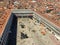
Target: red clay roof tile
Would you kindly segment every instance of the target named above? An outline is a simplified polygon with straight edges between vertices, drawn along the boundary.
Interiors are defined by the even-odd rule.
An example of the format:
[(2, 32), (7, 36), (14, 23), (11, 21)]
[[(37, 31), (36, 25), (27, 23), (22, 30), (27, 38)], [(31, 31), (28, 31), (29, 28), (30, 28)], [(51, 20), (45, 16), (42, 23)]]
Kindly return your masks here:
[(10, 11), (12, 11), (7, 9), (5, 14), (2, 15), (0, 19), (0, 36), (3, 34), (5, 27), (7, 23), (10, 16)]

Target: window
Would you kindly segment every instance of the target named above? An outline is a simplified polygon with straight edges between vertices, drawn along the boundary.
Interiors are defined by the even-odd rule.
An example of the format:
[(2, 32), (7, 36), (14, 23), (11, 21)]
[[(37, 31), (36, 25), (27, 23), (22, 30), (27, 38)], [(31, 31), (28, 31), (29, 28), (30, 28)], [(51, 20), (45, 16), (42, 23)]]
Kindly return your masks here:
[(32, 16), (28, 16), (28, 18), (32, 19), (34, 17)]
[(23, 16), (23, 18), (27, 18), (27, 16)]

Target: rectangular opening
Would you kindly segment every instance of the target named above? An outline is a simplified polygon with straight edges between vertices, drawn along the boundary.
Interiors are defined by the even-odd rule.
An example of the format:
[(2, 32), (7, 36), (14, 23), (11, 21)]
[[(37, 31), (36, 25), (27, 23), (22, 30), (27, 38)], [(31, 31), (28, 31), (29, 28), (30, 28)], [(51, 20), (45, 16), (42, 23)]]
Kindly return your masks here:
[(24, 28), (25, 26), (26, 25), (21, 25), (21, 28)]

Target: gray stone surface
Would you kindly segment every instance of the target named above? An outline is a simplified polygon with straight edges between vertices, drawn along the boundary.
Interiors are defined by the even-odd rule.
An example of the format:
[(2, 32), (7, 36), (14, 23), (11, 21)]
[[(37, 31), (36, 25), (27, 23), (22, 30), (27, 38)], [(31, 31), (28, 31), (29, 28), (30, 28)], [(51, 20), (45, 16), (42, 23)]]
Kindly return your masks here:
[[(47, 31), (46, 31), (46, 35), (42, 35), (41, 30), (42, 30), (46, 29), (47, 30), (45, 27), (39, 23), (38, 24), (34, 18), (33, 20), (29, 18), (18, 18), (17, 25), (17, 39), (16, 37), (17, 42), (16, 40), (17, 44), (15, 45), (55, 45), (51, 39), (50, 40), (49, 35), (52, 35)], [(21, 32), (24, 32), (22, 33), (27, 34), (28, 38), (22, 39), (21, 38)], [(21, 28), (21, 24), (24, 24), (25, 26), (25, 28)], [(20, 23), (19, 24), (19, 22), (20, 22)]]

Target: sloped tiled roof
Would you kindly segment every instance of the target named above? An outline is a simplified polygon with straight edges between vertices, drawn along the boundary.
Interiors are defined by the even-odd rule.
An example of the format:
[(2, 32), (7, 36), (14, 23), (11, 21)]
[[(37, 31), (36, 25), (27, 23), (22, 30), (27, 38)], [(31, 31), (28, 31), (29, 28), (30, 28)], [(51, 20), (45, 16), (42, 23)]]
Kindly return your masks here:
[(3, 34), (5, 27), (7, 23), (10, 16), (10, 11), (12, 11), (8, 9), (4, 12), (5, 13), (1, 15), (0, 20), (0, 36)]

